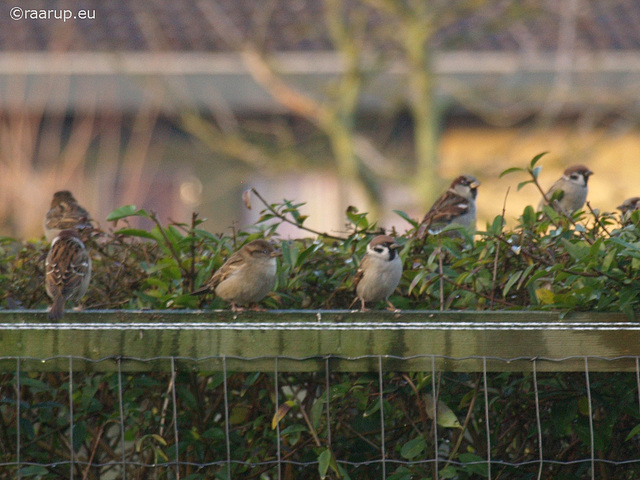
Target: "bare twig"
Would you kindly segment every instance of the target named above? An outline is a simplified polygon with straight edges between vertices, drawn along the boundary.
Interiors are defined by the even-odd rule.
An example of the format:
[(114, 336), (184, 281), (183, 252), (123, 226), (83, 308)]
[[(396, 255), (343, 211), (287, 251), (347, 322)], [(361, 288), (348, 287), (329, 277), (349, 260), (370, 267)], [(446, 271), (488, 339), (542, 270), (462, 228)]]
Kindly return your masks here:
[(418, 407), (421, 419), (426, 424), (428, 421), (428, 417), (424, 403), (415, 385), (409, 376), (405, 372), (402, 377), (412, 389), (416, 397), (416, 403)]
[(100, 427), (95, 440), (85, 469), (83, 475), (82, 479), (85, 480), (87, 479), (90, 471), (95, 454), (102, 438), (104, 432), (105, 426), (109, 424), (109, 420), (100, 426)]
[(439, 264), (440, 282), (440, 288), (439, 292), (440, 296), (440, 310), (443, 311), (444, 309), (444, 281), (443, 252), (441, 247), (438, 247), (438, 258)]
[(464, 435), (467, 430), (478, 395), (480, 382), (479, 381), (475, 384), (473, 395), (471, 399), (466, 417), (459, 434), (455, 444), (449, 456), (447, 463), (444, 468), (447, 468), (455, 457), (464, 437)]
[(300, 404), (300, 411), (307, 425), (315, 443), (317, 447), (321, 447), (322, 445), (321, 441), (308, 415), (305, 410), (304, 406)]
[(174, 387), (174, 376), (172, 375), (169, 382), (166, 393), (161, 412), (160, 417), (160, 421), (159, 434), (162, 438), (164, 433), (164, 428), (166, 421), (166, 415), (168, 408), (169, 401), (171, 392)]
[[(286, 223), (293, 225), (300, 229), (316, 235), (336, 240), (340, 240), (342, 241), (346, 240), (345, 238), (332, 235), (325, 232), (321, 232), (304, 226), (282, 214), (272, 207), (259, 193), (253, 186), (250, 190), (263, 204), (267, 210), (277, 218), (281, 220)], [(360, 231), (355, 233), (361, 233)]]
[[(493, 308), (494, 304), (495, 296), (495, 288), (497, 280), (497, 273), (499, 260), (500, 246), (499, 237), (496, 241), (496, 252), (494, 260), (492, 282), (490, 308)], [(504, 199), (501, 217), (501, 227), (500, 232), (501, 234), (504, 227), (506, 210), (506, 204), (510, 189), (508, 186)]]
[(196, 274), (195, 268), (196, 258), (195, 231), (197, 224), (198, 212), (192, 212), (192, 217), (191, 228), (189, 234), (191, 237), (190, 251), (191, 257), (190, 268), (189, 266), (190, 273), (188, 278), (186, 287), (188, 292), (194, 289)]
[[(474, 289), (466, 286), (462, 284), (458, 284), (454, 281), (444, 276), (442, 276), (445, 282), (450, 284), (462, 290), (464, 290), (479, 296), (487, 300), (491, 301), (491, 297), (488, 295)], [(516, 307), (517, 305), (503, 300), (495, 299), (495, 302), (500, 304), (504, 306), (512, 307)]]
[(168, 237), (164, 228), (161, 224), (157, 216), (156, 212), (152, 211), (149, 214), (150, 219), (155, 223), (169, 251), (176, 262), (178, 267), (182, 272), (184, 276), (188, 276), (189, 272), (182, 266), (182, 261), (178, 253), (175, 249), (172, 243)]
[(589, 200), (588, 202), (587, 200), (586, 205), (588, 209), (593, 216), (596, 223), (608, 236), (611, 236), (611, 234), (607, 229), (605, 225), (601, 222), (599, 215), (595, 212), (591, 206)]

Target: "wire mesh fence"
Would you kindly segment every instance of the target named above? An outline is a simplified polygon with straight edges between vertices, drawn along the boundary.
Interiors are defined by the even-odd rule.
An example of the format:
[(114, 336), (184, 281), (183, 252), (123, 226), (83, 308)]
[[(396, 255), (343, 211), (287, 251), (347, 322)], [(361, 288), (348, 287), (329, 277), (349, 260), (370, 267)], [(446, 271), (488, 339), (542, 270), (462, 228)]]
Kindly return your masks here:
[[(356, 358), (333, 355), (301, 357), (269, 357), (273, 368), (264, 372), (264, 357), (248, 358), (223, 355), (214, 357), (90, 358), (76, 355), (47, 358), (4, 356), (5, 373), (0, 374), (0, 478), (159, 479), (257, 478), (262, 479), (336, 478), (397, 480), (415, 478), (640, 479), (640, 356), (563, 358), (523, 357), (518, 358), (421, 356), (431, 367), (419, 372), (388, 370), (385, 365), (412, 362), (417, 358), (371, 355)], [(582, 362), (582, 372), (543, 371), (545, 363), (578, 362)], [(363, 372), (334, 372), (332, 363), (363, 362), (373, 367)], [(143, 362), (149, 367), (146, 372), (124, 371), (124, 361)], [(287, 371), (280, 366), (294, 362), (308, 364), (307, 371)], [(97, 372), (77, 368), (88, 363), (110, 367)], [(37, 368), (52, 362), (67, 366), (52, 372)], [(592, 371), (592, 363), (610, 363), (609, 371)], [(616, 364), (624, 365), (635, 364), (634, 371), (615, 372)], [(436, 368), (445, 362), (457, 368), (447, 371)], [(213, 360), (222, 368), (207, 371)], [(494, 366), (505, 365), (504, 373)]]

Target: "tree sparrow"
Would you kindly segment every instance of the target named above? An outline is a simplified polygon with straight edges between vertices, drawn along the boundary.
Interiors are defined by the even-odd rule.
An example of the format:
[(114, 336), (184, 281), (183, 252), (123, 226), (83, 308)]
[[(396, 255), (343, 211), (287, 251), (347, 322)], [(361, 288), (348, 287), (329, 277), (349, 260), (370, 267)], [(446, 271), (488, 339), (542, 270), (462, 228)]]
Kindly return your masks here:
[(367, 251), (357, 271), (355, 281), (357, 298), (361, 300), (361, 311), (366, 311), (365, 302), (373, 302), (381, 300), (385, 300), (390, 309), (396, 309), (388, 299), (398, 285), (402, 275), (403, 267), (397, 251), (400, 247), (391, 236), (383, 235), (378, 235), (371, 240), (367, 247)]
[[(555, 182), (546, 193), (546, 200), (550, 202), (555, 192), (560, 191), (559, 196), (556, 202), (562, 212), (570, 215), (582, 208), (585, 203), (588, 191), (588, 178), (594, 173), (583, 165), (573, 165), (566, 169), (560, 179)], [(546, 204), (545, 198), (539, 202), (538, 211)]]
[(52, 241), (62, 230), (69, 229), (75, 229), (83, 233), (90, 232), (93, 228), (91, 217), (87, 211), (77, 203), (71, 192), (65, 190), (56, 192), (53, 197), (49, 210), (46, 214), (44, 224), (45, 235), (48, 241)]
[(67, 229), (62, 231), (53, 240), (51, 247), (46, 258), (45, 278), (46, 290), (53, 303), (48, 315), (48, 319), (56, 321), (62, 318), (66, 300), (79, 301), (85, 294), (89, 285), (91, 274), (91, 259), (77, 231), (73, 229)]
[(263, 299), (275, 286), (277, 265), (275, 257), (280, 255), (267, 240), (259, 239), (247, 244), (237, 251), (216, 271), (208, 282), (191, 294), (203, 294), (213, 291), (217, 296), (230, 303), (233, 311), (242, 310), (236, 306), (252, 303), (256, 303)]
[(476, 223), (476, 205), (477, 189), (481, 183), (471, 175), (461, 175), (452, 182), (449, 188), (434, 204), (424, 217), (420, 223), (416, 235), (417, 238), (421, 239), (425, 238), (427, 234), (434, 234), (439, 232), (448, 225), (459, 225), (474, 232)]

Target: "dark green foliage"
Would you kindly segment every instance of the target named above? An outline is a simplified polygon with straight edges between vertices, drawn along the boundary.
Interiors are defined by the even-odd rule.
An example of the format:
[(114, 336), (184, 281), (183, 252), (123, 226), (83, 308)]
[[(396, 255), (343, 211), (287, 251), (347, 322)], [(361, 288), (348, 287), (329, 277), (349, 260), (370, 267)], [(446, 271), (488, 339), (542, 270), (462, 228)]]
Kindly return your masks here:
[[(458, 235), (433, 235), (420, 242), (412, 238), (416, 223), (408, 223), (409, 230), (399, 237), (405, 269), (403, 280), (391, 300), (400, 309), (546, 309), (598, 311), (622, 311), (632, 319), (638, 308), (640, 285), (640, 212), (633, 212), (622, 224), (614, 213), (578, 212), (570, 218), (548, 206), (536, 213), (532, 207), (526, 207), (514, 228), (506, 228), (503, 216), (499, 215), (473, 238), (460, 229)], [(249, 229), (229, 234), (212, 234), (203, 228), (203, 221), (194, 214), (190, 223), (161, 224), (153, 213), (130, 206), (121, 207), (109, 216), (115, 227), (110, 232), (98, 232), (89, 244), (93, 257), (94, 273), (85, 304), (86, 308), (226, 308), (225, 303), (210, 296), (194, 297), (188, 294), (203, 284), (231, 253), (250, 240), (264, 236), (276, 242), (282, 252), (276, 289), (263, 303), (268, 308), (288, 309), (309, 308), (348, 308), (354, 299), (353, 277), (371, 236), (382, 231), (354, 207), (347, 208), (344, 232), (341, 236), (308, 230), (304, 225), (307, 217), (300, 212), (303, 204), (285, 200), (281, 203), (269, 204), (257, 192), (252, 191), (264, 205), (261, 219)], [(0, 244), (4, 260), (0, 265), (0, 305), (6, 307), (43, 308), (48, 303), (43, 286), (43, 265), (48, 245), (43, 241), (25, 242), (4, 238)], [(296, 225), (304, 233), (318, 234), (313, 238), (279, 240), (278, 227), (284, 223)], [(503, 173), (523, 172), (531, 177), (521, 185), (537, 184), (538, 155), (526, 169), (509, 169)], [(154, 223), (151, 229), (130, 228), (126, 222), (138, 216)], [(397, 212), (400, 217), (410, 221), (404, 212)]]
[[(274, 373), (198, 373), (178, 363), (174, 379), (170, 372), (141, 375), (44, 373), (3, 374), (0, 378), (0, 466), (0, 479), (17, 478), (17, 431), (20, 427), (21, 478), (48, 479), (69, 478), (71, 456), (75, 459), (74, 478), (122, 478), (122, 457), (126, 458), (127, 479), (174, 479), (178, 454), (180, 478), (193, 480), (236, 478), (278, 478), (278, 430), (280, 437), (281, 478), (381, 479), (383, 467), (389, 480), (432, 479), (436, 477), (434, 436), (437, 430), (438, 479), (480, 479), (488, 476), (484, 378), (479, 374), (384, 373), (382, 403), (378, 374), (278, 373), (276, 390)], [(472, 239), (461, 234), (429, 236), (422, 242), (411, 238), (416, 225), (404, 212), (396, 212), (407, 221), (409, 230), (399, 238), (406, 273), (392, 301), (400, 309), (544, 309), (624, 312), (632, 320), (638, 311), (640, 286), (640, 211), (621, 221), (613, 214), (587, 211), (568, 217), (548, 206), (540, 213), (527, 206), (514, 228), (507, 228), (500, 214)], [(262, 303), (271, 309), (348, 308), (354, 297), (353, 276), (371, 236), (380, 230), (361, 212), (350, 206), (342, 236), (307, 230), (301, 204), (289, 201), (270, 205), (254, 192), (265, 207), (259, 222), (248, 230), (211, 235), (195, 213), (189, 223), (161, 224), (153, 213), (127, 205), (112, 213), (113, 231), (98, 233), (89, 244), (94, 262), (94, 273), (84, 308), (227, 308), (224, 302), (211, 296), (195, 297), (188, 294), (202, 285), (232, 252), (248, 241), (265, 235), (278, 243), (282, 253), (276, 289)], [(589, 392), (584, 374), (538, 374), (537, 379), (539, 430), (536, 412), (536, 392), (533, 374), (487, 374), (492, 478), (591, 479), (591, 417), (595, 458), (616, 462), (640, 458), (640, 418), (636, 375), (591, 373)], [(5, 308), (43, 308), (48, 304), (42, 280), (47, 245), (44, 241), (24, 242), (6, 238), (0, 240), (0, 305)], [(596, 461), (596, 477), (620, 480), (640, 479), (640, 462), (619, 465)], [(294, 224), (315, 237), (284, 241), (277, 236), (281, 223)], [(518, 187), (537, 183), (539, 155), (527, 167), (503, 172), (529, 175)], [(134, 228), (126, 221), (140, 216), (154, 223), (150, 230)], [(539, 431), (546, 462), (539, 477)], [(438, 403), (438, 426), (431, 417), (432, 404)], [(387, 463), (380, 462), (383, 436)], [(73, 433), (68, 430), (73, 405)]]
[[(20, 455), (23, 478), (68, 478), (73, 447), (74, 471), (76, 478), (122, 478), (123, 454), (128, 478), (174, 478), (176, 449), (181, 477), (196, 480), (225, 477), (229, 467), (233, 478), (277, 478), (278, 434), (279, 429), (282, 479), (317, 478), (323, 473), (330, 479), (382, 478), (382, 438), (380, 390), (378, 374), (278, 373), (277, 409), (274, 373), (229, 373), (227, 377), (228, 423), (225, 414), (225, 385), (223, 373), (196, 373), (178, 363), (174, 382), (170, 373), (136, 374), (77, 374), (20, 374)], [(427, 403), (435, 383), (439, 403), (437, 432), (439, 478), (474, 479), (488, 476), (484, 381), (481, 374), (383, 374), (384, 442), (387, 478), (435, 478), (434, 426)], [(545, 462), (542, 479), (589, 479), (591, 439), (585, 374), (538, 374), (537, 378), (541, 433)], [(537, 478), (539, 453), (534, 380), (532, 374), (488, 374), (487, 394), (491, 432), (492, 478)], [(634, 479), (640, 475), (640, 463), (619, 465), (597, 461), (602, 458), (614, 462), (637, 460), (640, 449), (640, 417), (635, 374), (590, 374), (590, 378), (597, 478)], [(0, 414), (0, 463), (16, 461), (17, 375), (5, 374), (1, 377)], [(15, 466), (0, 467), (0, 479), (16, 478)], [(70, 395), (73, 400), (73, 444), (70, 440)], [(176, 402), (177, 438), (173, 412), (174, 385)], [(227, 430), (231, 465), (227, 464)], [(124, 416), (120, 419), (120, 397)]]

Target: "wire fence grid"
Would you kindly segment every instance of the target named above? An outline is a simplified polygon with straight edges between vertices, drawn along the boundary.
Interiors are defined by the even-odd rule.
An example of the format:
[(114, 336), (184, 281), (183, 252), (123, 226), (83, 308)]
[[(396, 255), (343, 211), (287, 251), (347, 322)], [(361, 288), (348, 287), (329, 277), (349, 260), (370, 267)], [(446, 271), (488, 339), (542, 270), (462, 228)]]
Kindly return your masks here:
[[(214, 357), (223, 367), (218, 371), (201, 370), (198, 365), (210, 365), (212, 358), (171, 357), (141, 358), (108, 357), (97, 360), (78, 355), (47, 358), (2, 356), (2, 363), (14, 362), (15, 369), (0, 374), (0, 479), (120, 479), (265, 479), (335, 478), (401, 480), (413, 478), (624, 479), (640, 479), (640, 356), (624, 356), (613, 358), (584, 356), (582, 372), (540, 372), (540, 364), (577, 359), (466, 357), (423, 356), (433, 367), (423, 372), (399, 372), (386, 369), (389, 356), (367, 356), (377, 367), (372, 372), (333, 372), (331, 365), (337, 358), (342, 364), (362, 359), (332, 355), (295, 358), (272, 356), (272, 371), (252, 371), (251, 365), (264, 365), (263, 359), (226, 356)], [(635, 362), (635, 372), (600, 372), (589, 367), (594, 362)], [(435, 368), (442, 361), (483, 365), (480, 371), (448, 372)], [(124, 360), (156, 363), (162, 371), (128, 372), (122, 368)], [(281, 364), (292, 360), (324, 366), (317, 371), (293, 372), (281, 369)], [(110, 372), (82, 372), (77, 363), (115, 362), (118, 367)], [(37, 371), (37, 365), (63, 361), (68, 368), (55, 372)], [(488, 361), (505, 364), (505, 372), (488, 370)], [(247, 363), (242, 372), (230, 369), (230, 364)], [(394, 362), (412, 361), (415, 357), (395, 357)]]

